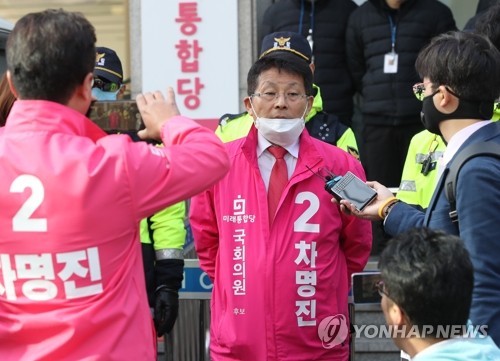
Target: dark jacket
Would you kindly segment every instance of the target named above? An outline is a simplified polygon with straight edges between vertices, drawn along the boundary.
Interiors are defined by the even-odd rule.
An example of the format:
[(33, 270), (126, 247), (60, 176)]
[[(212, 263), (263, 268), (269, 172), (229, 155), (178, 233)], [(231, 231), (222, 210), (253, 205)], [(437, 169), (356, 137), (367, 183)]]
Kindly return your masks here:
[(312, 23), (313, 29), (313, 51), (315, 66), (314, 82), (321, 88), (323, 100), (324, 111), (337, 115), (343, 123), (350, 125), (353, 109), (353, 104), (352, 100), (353, 92), (352, 84), (348, 74), (345, 51), (345, 32), (348, 17), (358, 6), (350, 0), (315, 0), (314, 5), (314, 12), (310, 1), (304, 0), (282, 0), (273, 4), (266, 10), (259, 30), (260, 44), (265, 35), (278, 31), (292, 31), (300, 33), (307, 37)]
[[(412, 85), (421, 81), (415, 69), (415, 61), (421, 48), (429, 42), (431, 38), (441, 33), (457, 29), (450, 9), (442, 3), (436, 0), (407, 0), (398, 11), (390, 10), (384, 0), (368, 0), (351, 14), (349, 20), (346, 35), (346, 40), (348, 63), (353, 81), (356, 88), (363, 96), (362, 113), (371, 115), (370, 119), (386, 119), (390, 117), (392, 126), (419, 122), (419, 114), (423, 105), (415, 97), (412, 91)], [(390, 14), (396, 27), (395, 51), (398, 55), (398, 66), (397, 73), (384, 73), (384, 55), (391, 52), (391, 35)]]
[(474, 31), (477, 20), (491, 7), (497, 4), (500, 4), (500, 0), (480, 0), (477, 6), (476, 14), (468, 20), (464, 27), (463, 31)]

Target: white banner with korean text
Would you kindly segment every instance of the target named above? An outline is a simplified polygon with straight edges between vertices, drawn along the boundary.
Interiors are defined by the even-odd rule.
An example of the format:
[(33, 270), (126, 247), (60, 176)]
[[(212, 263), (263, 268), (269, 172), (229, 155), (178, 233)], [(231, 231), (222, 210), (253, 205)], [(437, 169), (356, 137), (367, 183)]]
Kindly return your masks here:
[(176, 94), (176, 100), (181, 114), (190, 117), (215, 130), (220, 116), (227, 113), (238, 113), (240, 103), (239, 94), (238, 61), (238, 21), (237, 0), (217, 0), (216, 4), (210, 0), (146, 0), (141, 2), (142, 68), (142, 91), (165, 90), (167, 86), (172, 86)]

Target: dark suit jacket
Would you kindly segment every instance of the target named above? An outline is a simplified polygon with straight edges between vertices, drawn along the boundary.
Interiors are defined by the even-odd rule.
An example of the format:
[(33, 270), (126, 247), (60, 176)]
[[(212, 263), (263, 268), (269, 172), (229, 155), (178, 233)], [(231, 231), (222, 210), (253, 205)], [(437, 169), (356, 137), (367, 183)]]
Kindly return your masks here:
[[(500, 162), (497, 158), (486, 156), (478, 156), (464, 164), (457, 179), (456, 202), (459, 221), (458, 225), (451, 222), (448, 214), (449, 210), (449, 205), (443, 189), (445, 176), (448, 172), (448, 166), (439, 181), (429, 206), (425, 213), (401, 202), (395, 205), (385, 222), (385, 231), (391, 235), (395, 235), (413, 227), (427, 226), (434, 229), (439, 229), (459, 236), (465, 243), (471, 257), (475, 272), (474, 290), (470, 318), (475, 325), (488, 325), (488, 331), (498, 346), (500, 343)], [(457, 154), (468, 145), (484, 141), (492, 141), (500, 144), (500, 122), (495, 122), (481, 128), (471, 135), (458, 150)]]

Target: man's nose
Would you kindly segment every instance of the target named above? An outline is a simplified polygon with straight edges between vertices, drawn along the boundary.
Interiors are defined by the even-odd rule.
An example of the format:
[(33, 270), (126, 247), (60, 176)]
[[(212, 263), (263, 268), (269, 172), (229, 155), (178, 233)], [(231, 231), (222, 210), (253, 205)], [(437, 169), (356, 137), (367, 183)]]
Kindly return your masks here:
[(275, 107), (277, 107), (282, 108), (287, 107), (288, 104), (287, 103), (286, 94), (284, 93), (277, 93), (276, 96), (275, 103)]

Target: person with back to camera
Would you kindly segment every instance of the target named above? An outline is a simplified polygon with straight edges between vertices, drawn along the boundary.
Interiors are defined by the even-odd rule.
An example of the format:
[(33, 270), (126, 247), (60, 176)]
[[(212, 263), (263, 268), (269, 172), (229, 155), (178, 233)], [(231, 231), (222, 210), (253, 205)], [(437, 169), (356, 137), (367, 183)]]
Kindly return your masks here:
[[(228, 175), (208, 190), (192, 198), (190, 210), (190, 220), (201, 267), (214, 282), (211, 307), (210, 354), (213, 361), (230, 360), (246, 361), (263, 360), (347, 360), (349, 355), (349, 334), (348, 297), (351, 273), (362, 271), (368, 259), (371, 245), (370, 223), (343, 215), (337, 206), (330, 208), (330, 197), (324, 188), (324, 180), (311, 172), (345, 174), (348, 170), (365, 179), (361, 163), (341, 149), (311, 137), (305, 127), (305, 118), (313, 103), (312, 74), (307, 63), (292, 54), (283, 54), (278, 57), (264, 56), (253, 64), (247, 75), (248, 96), (244, 98), (245, 107), (255, 122), (247, 136), (226, 144), (231, 160), (231, 169)], [(327, 334), (331, 324), (342, 324), (339, 342)]]
[[(17, 99), (12, 108), (5, 127), (0, 128), (0, 197), (2, 204), (0, 211), (0, 360), (156, 360), (154, 327), (147, 302), (139, 240), (139, 222), (143, 218), (199, 192), (222, 177), (228, 171), (229, 161), (222, 142), (210, 131), (178, 113), (172, 88), (168, 88), (165, 96), (158, 91), (139, 94), (136, 99), (146, 127), (138, 137), (162, 140), (166, 148), (160, 149), (141, 142), (132, 142), (127, 135), (108, 135), (85, 116), (91, 103), (96, 39), (94, 28), (82, 14), (51, 9), (28, 14), (18, 20), (6, 43), (7, 76), (11, 90)], [(190, 176), (194, 173), (207, 172), (203, 178)]]
[[(323, 110), (323, 100), (320, 89), (317, 85), (313, 84), (314, 100), (311, 110), (305, 118), (306, 127), (311, 136), (336, 146), (346, 151), (359, 160), (359, 154), (355, 136), (352, 130), (340, 121), (337, 115), (328, 113)], [(314, 74), (316, 68), (312, 60), (312, 55), (311, 48), (305, 37), (295, 32), (282, 31), (268, 34), (264, 37), (261, 47), (261, 52), (259, 58), (268, 57), (279, 57), (285, 54), (293, 54), (307, 63)], [(253, 123), (253, 117), (246, 111), (239, 114), (226, 114), (221, 117), (216, 133), (220, 139), (226, 142), (232, 141), (243, 137), (247, 135)]]
[(408, 354), (412, 361), (477, 361), (500, 360), (500, 350), (486, 333), (488, 328), (473, 326), (467, 322), (472, 298), (473, 282), (473, 267), (468, 253), (461, 239), (456, 236), (425, 228), (417, 228), (400, 234), (391, 240), (380, 256), (379, 265), (381, 280), (377, 285), (381, 298), (381, 307), (387, 324), (390, 328), (392, 337), (397, 347)]
[(487, 38), (474, 33), (453, 32), (435, 37), (420, 53), (415, 66), (424, 82), (414, 86), (415, 94), (423, 101), (422, 122), (430, 132), (441, 135), (448, 144), (443, 156), (443, 171), (428, 207), (424, 212), (394, 198), (391, 192), (378, 182), (368, 182), (378, 193), (377, 200), (360, 212), (345, 201), (340, 202), (343, 211), (365, 219), (383, 219), (385, 232), (395, 235), (407, 229), (424, 225), (434, 229), (438, 229), (460, 236), (470, 254), (475, 271), (475, 280), (470, 317), (473, 325), (487, 325), (489, 334), (498, 345), (500, 344), (500, 271), (500, 247), (498, 233), (500, 221), (500, 189), (497, 185), (500, 174), (500, 160), (490, 155), (480, 155), (467, 161), (461, 168), (456, 181), (456, 222), (450, 216), (450, 205), (445, 194), (445, 180), (451, 165), (469, 145), (485, 142), (500, 143), (500, 123), (490, 121), (493, 111), (493, 106), (500, 93), (500, 53)]
[[(184, 268), (184, 259), (183, 248), (186, 237), (186, 231), (184, 222), (186, 214), (186, 201), (181, 201), (141, 220), (140, 225), (140, 236), (145, 277), (148, 300), (154, 318), (156, 331), (158, 336), (170, 333), (177, 319), (179, 305), (178, 292), (182, 284)], [(94, 86), (91, 93), (99, 101), (114, 101), (124, 91), (123, 80), (123, 71), (121, 61), (114, 50), (104, 47), (96, 47), (96, 63), (94, 71)], [(136, 141), (140, 140), (135, 133), (127, 133)]]

